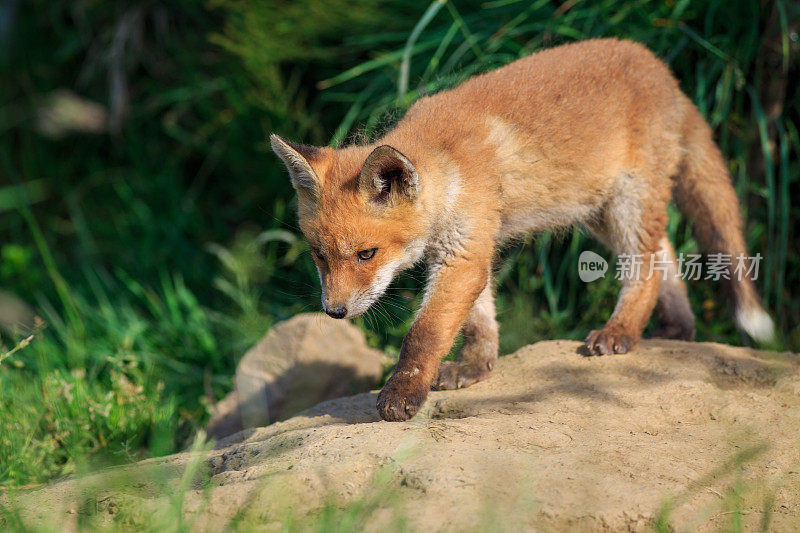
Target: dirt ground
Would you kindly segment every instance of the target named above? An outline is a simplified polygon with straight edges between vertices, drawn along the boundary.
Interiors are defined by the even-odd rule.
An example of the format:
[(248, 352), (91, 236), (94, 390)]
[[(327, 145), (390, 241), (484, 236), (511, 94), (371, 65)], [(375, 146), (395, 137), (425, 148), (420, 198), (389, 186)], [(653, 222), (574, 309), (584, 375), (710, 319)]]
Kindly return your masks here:
[[(650, 340), (625, 356), (584, 357), (576, 353), (580, 343), (569, 341), (540, 342), (501, 358), (490, 380), (456, 391), (432, 392), (420, 415), (405, 424), (379, 421), (373, 392), (328, 401), (285, 421), (239, 433), (218, 443), (216, 449), (177, 455), (57, 483), (13, 498), (26, 522), (77, 526), (87, 511), (96, 520), (143, 526), (165, 515), (184, 481), (188, 490), (179, 512), (197, 528), (242, 525), (267, 530), (329, 522), (381, 531), (394, 527), (428, 531), (501, 530), (649, 530), (658, 522), (679, 530), (717, 530), (742, 523), (744, 530), (798, 530), (800, 526), (800, 356), (713, 344)], [(91, 511), (78, 502), (94, 486)], [(196, 476), (183, 475), (186, 468), (198, 467)]]

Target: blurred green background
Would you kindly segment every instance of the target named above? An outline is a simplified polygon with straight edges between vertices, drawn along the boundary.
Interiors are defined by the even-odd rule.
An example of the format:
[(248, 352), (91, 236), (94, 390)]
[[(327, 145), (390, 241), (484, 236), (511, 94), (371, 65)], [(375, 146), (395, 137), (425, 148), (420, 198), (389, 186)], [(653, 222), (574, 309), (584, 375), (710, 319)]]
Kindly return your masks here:
[[(115, 463), (178, 451), (207, 420), (213, 403), (231, 389), (236, 360), (274, 323), (303, 311), (319, 310), (317, 275), (295, 224), (295, 200), (284, 169), (269, 150), (265, 135), (273, 131), (295, 140), (325, 145), (372, 137), (392, 123), (415, 98), (546, 47), (598, 36), (621, 36), (645, 43), (669, 64), (715, 130), (744, 208), (750, 252), (764, 255), (758, 285), (781, 333), (778, 348), (800, 350), (798, 209), (791, 201), (799, 185), (798, 4), (791, 1), (518, 1), (230, 0), (192, 1), (0, 0), (0, 485), (29, 485), (96, 464)], [(619, 287), (613, 279), (584, 284), (576, 276), (578, 253), (590, 248), (610, 259), (608, 252), (580, 234), (543, 235), (504, 251), (498, 259), (498, 303), (503, 353), (544, 338), (580, 338), (609, 317)], [(397, 281), (397, 295), (357, 322), (373, 344), (395, 354), (417, 302), (425, 270), (417, 269)], [(716, 283), (696, 282), (689, 286), (700, 340), (746, 344)], [(696, 251), (689, 225), (673, 210), (669, 230), (679, 252)]]

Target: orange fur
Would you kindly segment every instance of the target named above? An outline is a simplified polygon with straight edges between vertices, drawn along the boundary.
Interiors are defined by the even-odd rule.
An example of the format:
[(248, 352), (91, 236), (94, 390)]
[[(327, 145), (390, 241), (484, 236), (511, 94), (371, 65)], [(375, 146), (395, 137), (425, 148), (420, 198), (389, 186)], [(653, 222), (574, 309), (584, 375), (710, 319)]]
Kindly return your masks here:
[[(617, 253), (643, 254), (646, 265), (650, 256), (675, 258), (666, 236), (667, 204), (673, 191), (697, 223), (699, 236), (713, 251), (744, 252), (738, 203), (723, 162), (707, 126), (665, 65), (643, 46), (628, 41), (592, 40), (546, 50), (469, 80), (454, 89), (419, 99), (395, 128), (374, 144), (336, 149), (296, 145), (272, 136), (272, 146), (288, 167), (300, 200), (300, 227), (315, 250), (323, 291), (323, 306), (354, 316), (366, 310), (383, 292), (395, 273), (424, 257), (429, 267), (429, 281), (422, 307), (404, 342), (397, 368), (379, 396), (378, 407), (382, 418), (401, 421), (414, 415), (432, 386), (447, 388), (465, 386), (487, 376), (497, 356), (497, 328), (491, 294), (491, 264), (496, 247), (528, 232), (582, 225)], [(635, 346), (657, 302), (664, 333), (690, 339), (695, 327), (683, 282), (654, 276), (624, 282), (618, 305), (605, 327), (590, 334), (584, 347), (591, 354), (624, 353)], [(733, 282), (737, 308), (763, 319), (752, 282)], [(461, 327), (467, 333), (459, 362), (439, 366)], [(357, 252), (378, 248), (372, 260), (360, 260)]]

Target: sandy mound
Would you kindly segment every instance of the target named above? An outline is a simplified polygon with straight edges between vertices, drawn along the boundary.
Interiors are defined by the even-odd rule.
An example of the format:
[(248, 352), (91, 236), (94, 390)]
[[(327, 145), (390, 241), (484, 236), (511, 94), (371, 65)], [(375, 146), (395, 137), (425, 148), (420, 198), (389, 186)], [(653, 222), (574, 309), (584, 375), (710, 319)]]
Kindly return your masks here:
[(209, 452), (187, 453), (53, 485), (17, 498), (27, 519), (77, 521), (86, 506), (74, 503), (81, 485), (107, 486), (113, 474), (128, 480), (124, 489), (104, 490), (92, 500), (97, 521), (123, 516), (128, 525), (145, 524), (169, 514), (170, 494), (179, 493), (180, 477), (189, 464), (208, 468), (191, 479), (182, 514), (213, 530), (232, 523), (278, 530), (292, 517), (296, 526), (306, 520), (329, 520), (376, 530), (403, 525), (426, 530), (500, 529), (647, 530), (659, 518), (679, 530), (716, 530), (741, 520), (745, 530), (759, 529), (765, 523), (777, 530), (796, 530), (800, 525), (800, 381), (797, 356), (709, 344), (646, 340), (630, 355), (587, 358), (577, 354), (578, 342), (552, 341), (529, 346), (500, 359), (492, 378), (467, 389), (432, 393), (420, 414), (408, 423), (379, 422), (375, 409), (375, 392), (327, 401), (289, 420), (235, 435)]

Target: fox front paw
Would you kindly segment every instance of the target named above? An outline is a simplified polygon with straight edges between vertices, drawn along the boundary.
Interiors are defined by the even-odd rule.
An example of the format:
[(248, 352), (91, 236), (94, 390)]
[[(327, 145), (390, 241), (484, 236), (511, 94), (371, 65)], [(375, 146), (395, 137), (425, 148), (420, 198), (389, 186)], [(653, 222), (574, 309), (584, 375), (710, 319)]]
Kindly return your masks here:
[(486, 379), (490, 374), (496, 360), (488, 360), (490, 361), (475, 362), (443, 361), (440, 366), (437, 378), (434, 383), (433, 388), (437, 390), (452, 390), (467, 387), (479, 381)]
[(425, 400), (429, 389), (428, 385), (417, 375), (412, 372), (396, 371), (387, 382), (379, 394), (377, 401), (377, 410), (382, 419), (388, 421), (405, 421), (414, 417)]
[(587, 337), (584, 344), (584, 348), (587, 355), (600, 355), (623, 354), (631, 350), (636, 344), (638, 339), (631, 335), (617, 331), (607, 327), (600, 330), (592, 330)]
[(655, 330), (650, 336), (651, 338), (672, 339), (691, 341), (694, 339), (695, 331), (694, 327), (678, 324), (666, 324)]

